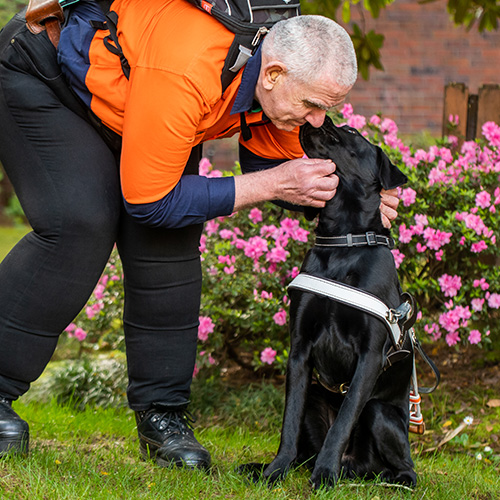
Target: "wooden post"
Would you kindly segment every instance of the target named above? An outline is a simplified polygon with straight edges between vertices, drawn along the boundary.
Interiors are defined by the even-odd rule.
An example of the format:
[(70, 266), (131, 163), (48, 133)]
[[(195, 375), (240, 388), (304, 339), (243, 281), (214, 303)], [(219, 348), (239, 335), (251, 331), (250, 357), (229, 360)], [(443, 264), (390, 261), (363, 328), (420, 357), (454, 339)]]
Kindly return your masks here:
[(445, 86), (444, 101), (443, 124), (442, 130), (443, 136), (449, 135), (450, 132), (448, 128), (449, 119), (449, 115), (458, 116), (459, 122), (457, 129), (455, 133), (460, 139), (466, 137), (467, 129), (468, 106), (469, 96), (469, 91), (465, 84), (461, 83), (450, 83)]
[(492, 121), (500, 125), (500, 85), (486, 84), (479, 89), (478, 95), (477, 126), (476, 137), (481, 137), (481, 130), (482, 126), (485, 122)]

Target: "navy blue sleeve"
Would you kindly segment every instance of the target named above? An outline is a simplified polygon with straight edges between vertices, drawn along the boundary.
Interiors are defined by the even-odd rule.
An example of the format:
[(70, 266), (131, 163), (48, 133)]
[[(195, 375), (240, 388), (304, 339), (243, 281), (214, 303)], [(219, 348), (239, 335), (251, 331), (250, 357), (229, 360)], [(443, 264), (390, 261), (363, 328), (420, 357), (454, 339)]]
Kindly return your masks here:
[[(246, 148), (240, 143), (239, 146), (239, 157), (242, 173), (249, 173), (269, 169), (277, 166), (289, 160), (286, 159), (267, 159), (258, 156)], [(304, 212), (304, 207), (296, 205), (280, 200), (274, 200), (271, 202), (284, 209), (299, 212)]]
[(184, 175), (173, 190), (163, 198), (156, 202), (141, 204), (131, 204), (124, 200), (127, 212), (139, 222), (152, 227), (177, 228), (204, 222), (219, 216), (226, 216), (232, 213), (235, 200), (235, 186), (233, 177), (208, 178), (203, 176), (191, 175)]

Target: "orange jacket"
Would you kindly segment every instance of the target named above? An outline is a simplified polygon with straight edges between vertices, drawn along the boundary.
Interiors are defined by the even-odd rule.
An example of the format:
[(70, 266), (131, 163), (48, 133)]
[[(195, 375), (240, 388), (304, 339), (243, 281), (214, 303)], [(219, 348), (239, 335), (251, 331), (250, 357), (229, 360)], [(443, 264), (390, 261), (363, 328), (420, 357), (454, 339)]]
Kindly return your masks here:
[[(107, 126), (124, 137), (121, 162), (121, 180), (123, 193), (127, 202), (134, 204), (150, 203), (161, 199), (174, 188), (179, 181), (192, 147), (202, 142), (234, 135), (240, 131), (240, 115), (230, 115), (241, 81), (242, 69), (223, 94), (220, 79), (225, 57), (234, 35), (210, 16), (183, 0), (115, 0), (111, 8), (118, 13), (118, 39), (131, 67), (130, 80), (123, 75), (118, 57), (107, 50), (102, 39), (109, 34), (103, 30), (97, 31), (90, 42), (88, 53), (89, 66), (84, 82), (91, 95), (90, 107)], [(301, 157), (303, 153), (298, 140), (298, 131), (288, 132), (279, 131), (269, 121), (263, 122), (262, 113), (245, 113), (247, 124), (263, 124), (252, 128), (252, 138), (243, 144), (248, 150), (262, 158), (282, 160)]]

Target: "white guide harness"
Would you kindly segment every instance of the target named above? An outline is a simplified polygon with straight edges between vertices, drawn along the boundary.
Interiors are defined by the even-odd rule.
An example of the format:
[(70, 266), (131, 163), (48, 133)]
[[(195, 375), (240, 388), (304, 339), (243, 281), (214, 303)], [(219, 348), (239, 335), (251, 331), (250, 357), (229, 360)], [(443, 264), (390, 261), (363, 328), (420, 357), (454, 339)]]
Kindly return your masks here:
[[(305, 273), (301, 273), (293, 279), (288, 288), (296, 289), (322, 296), (363, 311), (381, 320), (389, 331), (395, 352), (401, 352), (405, 336), (405, 331), (409, 332), (413, 346), (429, 361), (422, 351), (411, 326), (405, 329), (404, 324), (413, 321), (416, 314), (413, 303), (409, 301), (405, 302), (395, 309), (390, 308), (383, 302), (375, 296), (362, 290), (335, 281), (313, 276)], [(413, 357), (413, 371), (411, 381), (412, 389), (410, 393), (410, 430), (421, 435), (425, 429), (420, 408), (420, 398), (417, 381), (414, 354)], [(340, 392), (348, 392), (346, 388)], [(340, 387), (347, 385), (341, 383)]]

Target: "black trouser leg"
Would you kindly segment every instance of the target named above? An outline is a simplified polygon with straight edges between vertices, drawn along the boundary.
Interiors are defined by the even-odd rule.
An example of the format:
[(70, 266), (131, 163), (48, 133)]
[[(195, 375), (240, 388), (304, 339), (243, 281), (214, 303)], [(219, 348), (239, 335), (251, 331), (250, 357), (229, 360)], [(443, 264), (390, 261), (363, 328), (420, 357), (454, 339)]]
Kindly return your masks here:
[[(128, 398), (130, 407), (137, 411), (148, 409), (154, 403), (170, 406), (183, 405), (189, 401), (190, 387), (195, 362), (201, 287), (201, 271), (199, 246), (202, 224), (178, 229), (163, 229), (149, 228), (138, 224), (128, 216), (123, 216), (121, 222), (118, 246), (124, 269), (125, 279), (125, 303), (124, 322), (129, 378)], [(193, 150), (184, 173), (197, 173), (202, 147)]]
[[(0, 36), (0, 159), (16, 191), (33, 231), (20, 241), (0, 265), (0, 394), (13, 400), (28, 390), (29, 384), (40, 375), (51, 357), (60, 333), (74, 318), (85, 304), (102, 272), (115, 240), (120, 208), (120, 192), (116, 164), (112, 154), (95, 130), (85, 120), (62, 103), (69, 95), (56, 95), (57, 88), (65, 88), (55, 60), (55, 51), (44, 34), (35, 37), (28, 32), (22, 23), (17, 22), (18, 29), (13, 33), (12, 23)], [(42, 52), (45, 58), (37, 68), (31, 60), (28, 48), (31, 44)]]

